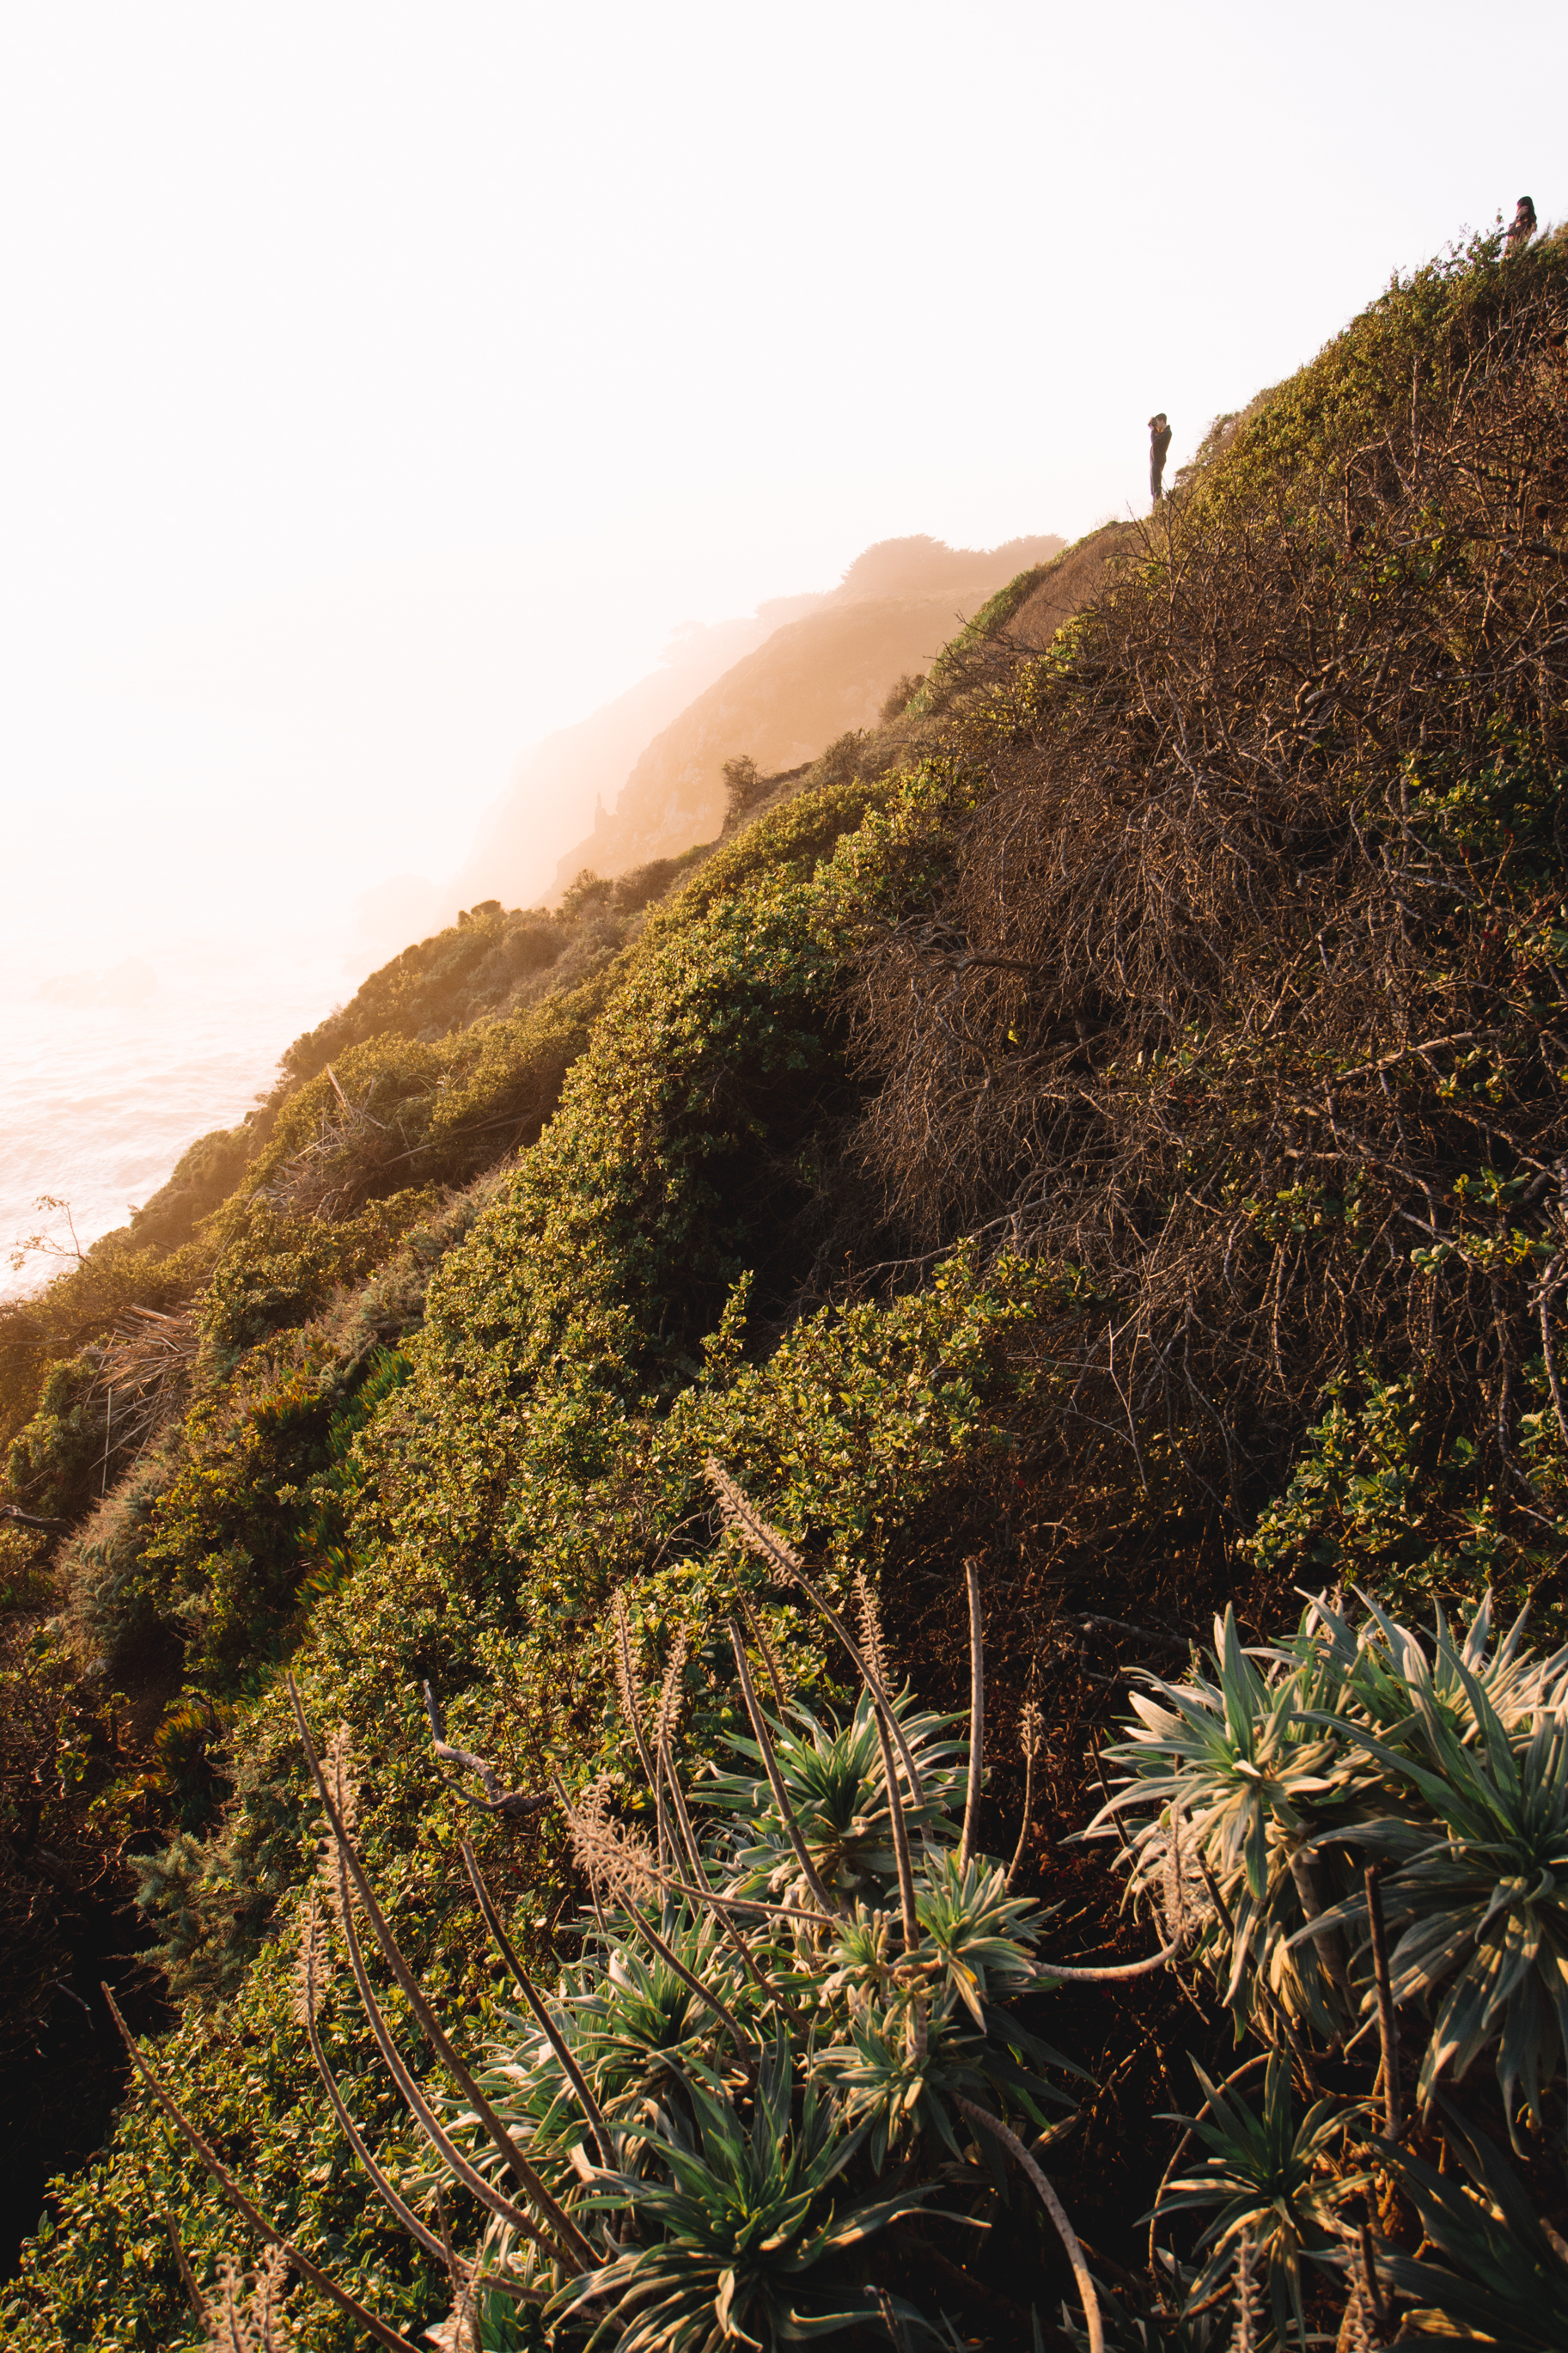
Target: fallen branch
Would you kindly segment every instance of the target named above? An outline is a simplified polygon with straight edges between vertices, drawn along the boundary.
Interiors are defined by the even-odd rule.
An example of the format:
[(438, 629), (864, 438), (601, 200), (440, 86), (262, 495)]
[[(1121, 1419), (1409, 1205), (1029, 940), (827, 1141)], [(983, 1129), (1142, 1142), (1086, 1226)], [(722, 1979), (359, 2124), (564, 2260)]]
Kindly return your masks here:
[(459, 1766), (479, 1778), (486, 1793), (483, 1799), (475, 1798), (445, 1774), (438, 1776), (443, 1785), (474, 1809), (514, 1820), (526, 1818), (548, 1806), (552, 1801), (549, 1793), (506, 1792), (491, 1763), (446, 1742), (442, 1717), (428, 1680), (422, 1686), (426, 1709), (431, 1728), (433, 1751), (439, 1760)]

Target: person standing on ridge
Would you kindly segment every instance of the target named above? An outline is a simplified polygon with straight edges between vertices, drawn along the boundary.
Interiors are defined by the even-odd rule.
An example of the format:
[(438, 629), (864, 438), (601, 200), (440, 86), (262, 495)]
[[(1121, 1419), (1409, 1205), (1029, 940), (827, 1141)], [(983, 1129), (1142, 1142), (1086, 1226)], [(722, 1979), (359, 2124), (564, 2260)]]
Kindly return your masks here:
[(1522, 250), (1535, 232), (1537, 226), (1537, 217), (1531, 198), (1525, 195), (1518, 200), (1515, 216), (1508, 229), (1505, 243), (1505, 257), (1510, 258)]
[(1151, 437), (1150, 454), (1150, 480), (1152, 501), (1156, 505), (1162, 501), (1163, 471), (1172, 438), (1172, 431), (1164, 412), (1158, 412), (1148, 420)]

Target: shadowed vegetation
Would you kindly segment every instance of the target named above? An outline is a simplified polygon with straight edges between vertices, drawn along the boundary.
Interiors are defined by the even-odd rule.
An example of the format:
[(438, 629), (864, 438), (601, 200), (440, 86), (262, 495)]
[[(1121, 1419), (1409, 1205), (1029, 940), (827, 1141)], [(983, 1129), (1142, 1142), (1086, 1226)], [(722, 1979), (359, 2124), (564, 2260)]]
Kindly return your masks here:
[[(584, 875), (553, 914), (495, 907), (408, 953), (290, 1052), (278, 1092), (236, 1139), (207, 1139), (140, 1231), (108, 1238), (0, 1329), (16, 1533), (11, 1666), (24, 1709), (5, 1793), (14, 1884), (54, 1852), (114, 1857), (142, 1899), (178, 2014), (154, 2057), (160, 2080), (245, 2195), (291, 2240), (288, 2323), (315, 2352), (365, 2340), (335, 2289), (409, 2340), (458, 2309), (476, 2263), (517, 2271), (482, 2299), (481, 2342), (630, 2343), (666, 2292), (700, 2333), (742, 2319), (790, 2342), (783, 2284), (718, 2259), (722, 2199), (803, 2200), (847, 2343), (1300, 2343), (1340, 2329), (1385, 2342), (1419, 2299), (1457, 2320), (1534, 2342), (1494, 2251), (1456, 2200), (1456, 2168), (1528, 2216), (1542, 2309), (1559, 2294), (1563, 2038), (1550, 1970), (1496, 1958), (1556, 1950), (1568, 1414), (1557, 1319), (1568, 1263), (1563, 1202), (1568, 264), (1555, 241), (1505, 264), (1488, 242), (1394, 287), (1313, 364), (1214, 438), (1154, 524), (1027, 575), (804, 775), (739, 777), (745, 804), (710, 852), (613, 882)], [(196, 2346), (263, 2250), (145, 2086), (127, 2098), (109, 2148), (51, 2193), (5, 2311), (18, 2347)], [(322, 1831), (281, 1683), (291, 1667), (307, 1723), (357, 1762), (354, 1851), (407, 1977), (384, 1942), (365, 1979), (430, 2113), (476, 2185), (410, 2120), (362, 2002), (324, 1992), (321, 2043), (363, 2154), (345, 2137), (292, 2006), (297, 1928)], [(1011, 2077), (926, 2101), (914, 1963), (929, 1942), (952, 2027), (984, 2039), (1008, 1973), (1043, 1994), (1056, 2060), (1028, 2065), (1075, 2103), (1065, 2132)], [(960, 1720), (984, 1689), (983, 1772), (915, 1825), (901, 1859), (889, 1793), (904, 1683)], [(640, 2150), (589, 2151), (525, 1972), (593, 2043), (600, 2116), (659, 2075)], [(866, 1905), (852, 1950), (726, 1935), (710, 1895)], [(480, 2142), (468, 2091), (487, 2044), (561, 2224)], [(982, 1965), (940, 1926), (960, 1846), (1010, 1883)], [(1081, 1843), (1121, 1767), (1142, 1918), (1113, 1841)], [(468, 1876), (468, 1841), (511, 1948), (500, 1986)], [(1050, 642), (1030, 642), (1075, 564), (1097, 585)], [(495, 2234), (500, 2187), (561, 2274)], [(799, 1580), (873, 1643), (864, 1680)], [(1533, 1606), (1502, 1649), (1475, 1614)], [(1163, 1679), (1124, 1725), (1120, 1675)]]

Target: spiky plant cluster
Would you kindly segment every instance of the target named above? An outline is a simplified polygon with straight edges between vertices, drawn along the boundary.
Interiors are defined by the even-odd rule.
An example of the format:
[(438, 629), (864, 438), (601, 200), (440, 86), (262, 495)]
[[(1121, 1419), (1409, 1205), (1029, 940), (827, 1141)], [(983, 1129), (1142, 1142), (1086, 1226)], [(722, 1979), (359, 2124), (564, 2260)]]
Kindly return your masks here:
[[(1105, 1753), (1126, 1777), (1091, 1829), (1124, 1827), (1131, 1887), (1147, 1894), (1202, 1881), (1191, 1946), (1245, 2034), (1265, 2046), (1219, 2085), (1194, 2065), (1204, 2097), (1163, 2180), (1151, 2226), (1151, 2278), (1157, 2276), (1153, 2232), (1206, 2215), (1179, 2298), (1160, 2297), (1166, 2323), (1180, 2332), (1230, 2301), (1234, 2344), (1258, 2348), (1310, 2344), (1313, 2281), (1340, 2280), (1342, 2347), (1388, 2343), (1396, 2332), (1395, 2292), (1418, 2299), (1438, 2327), (1543, 2349), (1568, 2321), (1568, 2253), (1536, 2218), (1518, 2175), (1453, 2104), (1454, 2088), (1496, 2097), (1517, 2149), (1561, 2148), (1563, 2056), (1568, 2045), (1568, 1651), (1532, 1652), (1521, 1620), (1496, 1639), (1487, 1601), (1461, 1634), (1439, 1613), (1425, 1644), (1369, 1599), (1358, 1622), (1320, 1596), (1283, 1643), (1244, 1646), (1230, 1611), (1215, 1624), (1213, 1654), (1177, 1683), (1145, 1674), (1128, 1736)], [(1443, 2262), (1420, 2261), (1373, 2225), (1397, 2185)], [(1323, 2095), (1321, 2068), (1363, 2065), (1366, 2096)], [(1257, 2107), (1238, 2084), (1267, 2054), (1267, 2078)], [(1415, 2132), (1443, 2161), (1440, 2170), (1399, 2144)]]
[(1429, 1651), (1371, 1600), (1356, 1627), (1323, 1597), (1310, 1604), (1295, 1634), (1277, 1648), (1243, 1646), (1231, 1611), (1216, 1623), (1213, 1665), (1177, 1684), (1148, 1675), (1132, 1736), (1107, 1752), (1130, 1776), (1094, 1827), (1133, 1815), (1133, 1884), (1148, 1885), (1167, 1873), (1173, 1822), (1185, 1821), (1211, 1896), (1202, 1942), (1231, 2002), (1267, 2037), (1290, 2027), (1343, 2042), (1378, 2029), (1380, 1993), (1375, 1937), (1390, 1935), (1387, 1991), (1396, 2008), (1423, 2021), (1416, 2099), (1428, 2107), (1442, 2078), (1458, 2082), (1483, 2053), (1493, 2059), (1510, 2120), (1522, 2102), (1537, 2117), (1568, 2052), (1568, 1648), (1543, 1658), (1527, 1649), (1522, 1618), (1494, 1641), (1488, 1601), (1459, 1637), (1438, 1611)]
[[(1075, 2073), (1019, 2008), (1067, 1970), (1039, 1951), (1048, 1914), (1008, 1891), (1005, 1865), (963, 1846), (960, 1815), (970, 1782), (965, 1741), (890, 1683), (868, 1593), (860, 1594), (860, 1643), (816, 1589), (812, 1594), (865, 1675), (856, 1704), (837, 1715), (795, 1699), (744, 1601), (729, 1628), (751, 1736), (733, 1738), (732, 1762), (688, 1789), (673, 1758), (684, 1650), (671, 1653), (658, 1705), (649, 1712), (623, 1609), (612, 1623), (620, 1697), (660, 1800), (658, 1846), (615, 1819), (605, 1781), (561, 1800), (595, 1907), (573, 1957), (546, 1993), (520, 1959), (470, 1847), (463, 1850), (478, 1902), (518, 1996), (498, 2013), (482, 2063), (458, 2051), (398, 1948), (357, 1849), (352, 1763), (341, 1736), (318, 1757), (302, 1713), (300, 1730), (326, 1823), (330, 1915), (313, 1895), (301, 1916), (299, 2014), (334, 2111), (375, 2194), (453, 2280), (453, 2309), (434, 2340), (500, 2352), (526, 2344), (688, 2353), (731, 2343), (773, 2348), (853, 2326), (898, 2339), (926, 2327), (896, 2259), (877, 2259), (882, 2232), (937, 2198), (950, 2221), (993, 2214), (1010, 2165), (1023, 2200), (1037, 2197), (1069, 2253), (1090, 2346), (1104, 2343), (1097, 2295), (1068, 2216), (1031, 2151), (1070, 2102), (1058, 2079)], [(364, 2144), (331, 2070), (317, 2021), (340, 1955), (428, 2152), (422, 2176), (392, 2180)], [(437, 2094), (417, 2076), (368, 1964), (375, 1947), (457, 2093)], [(137, 2054), (154, 2092), (258, 2228), (269, 2226)], [(456, 2188), (478, 2201), (485, 2219), (478, 2242), (455, 2251), (445, 2221)], [(776, 1533), (746, 1504), (753, 1540), (776, 1566), (805, 1573)], [(366, 2337), (402, 2343), (376, 2316), (356, 2307)], [(281, 2250), (318, 2286), (323, 2278), (274, 2232)]]
[[(429, 2339), (455, 2353), (718, 2353), (728, 2344), (773, 2348), (854, 2327), (860, 2342), (958, 2342), (914, 2301), (904, 2248), (884, 2251), (882, 2235), (903, 2218), (994, 2222), (1005, 2184), (1043, 2209), (1074, 2275), (1065, 2329), (1091, 2353), (1285, 2353), (1321, 2342), (1327, 2316), (1345, 2348), (1392, 2342), (1408, 2303), (1493, 2341), (1545, 2353), (1568, 2324), (1568, 2256), (1499, 2153), (1447, 2102), (1492, 2048), (1509, 2118), (1544, 2146), (1563, 2043), (1554, 2004), (1568, 1654), (1532, 1654), (1520, 1625), (1495, 1640), (1485, 1607), (1461, 1637), (1440, 1618), (1426, 1647), (1371, 1604), (1359, 1624), (1321, 1599), (1280, 1645), (1246, 1648), (1227, 1616), (1210, 1662), (1140, 1697), (1132, 1736), (1108, 1753), (1128, 1774), (1096, 1828), (1126, 1820), (1131, 1882), (1167, 1938), (1146, 1962), (1086, 1968), (1046, 1951), (1047, 1910), (1010, 1893), (1008, 1868), (971, 1846), (984, 1683), (979, 1565), (968, 1563), (973, 1702), (968, 1738), (890, 1684), (864, 1587), (857, 1637), (755, 1506), (721, 1490), (729, 1521), (817, 1608), (861, 1672), (858, 1696), (838, 1714), (794, 1697), (744, 1599), (728, 1626), (747, 1732), (689, 1788), (674, 1757), (684, 1646), (674, 1649), (650, 1710), (622, 1609), (614, 1616), (621, 1696), (658, 1802), (657, 1842), (616, 1818), (607, 1779), (560, 1799), (594, 1905), (573, 1956), (542, 1990), (519, 1956), (470, 1847), (462, 1850), (479, 1905), (518, 1999), (497, 2008), (482, 2060), (458, 2051), (399, 1949), (356, 1846), (353, 1764), (340, 1735), (318, 1758), (302, 1712), (299, 1726), (326, 1824), (330, 1911), (312, 1893), (301, 1915), (299, 2015), (335, 2115), (374, 2194), (451, 2280), (451, 2311)], [(1249, 2054), (1221, 2082), (1205, 2073), (1152, 2207), (1147, 2274), (1105, 2284), (1039, 2159), (1072, 2068), (1021, 2007), (1063, 1979), (1124, 1980), (1192, 1958), (1226, 1997)], [(365, 2143), (330, 2069), (317, 2020), (342, 1960), (426, 2148), (423, 2168), (392, 2180)], [(285, 2265), (353, 2313), (366, 2342), (407, 2343), (298, 2253), (235, 2181), (137, 2052), (152, 2091)], [(388, 1969), (449, 2088), (416, 2076), (376, 1980)], [(1424, 2249), (1384, 2234), (1396, 2189), (1426, 2226)], [(460, 2189), (483, 2213), (478, 2237), (456, 2248), (447, 2217)], [(1365, 2095), (1323, 2087), (1321, 2066), (1353, 2067), (1359, 2050)]]

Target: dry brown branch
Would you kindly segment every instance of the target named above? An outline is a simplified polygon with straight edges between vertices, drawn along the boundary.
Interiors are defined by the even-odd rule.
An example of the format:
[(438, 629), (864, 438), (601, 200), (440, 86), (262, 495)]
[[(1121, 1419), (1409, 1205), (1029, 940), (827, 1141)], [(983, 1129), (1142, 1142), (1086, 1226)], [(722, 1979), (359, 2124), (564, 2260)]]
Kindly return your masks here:
[[(1568, 961), (1549, 939), (1568, 840), (1558, 781), (1568, 747), (1568, 570), (1554, 559), (1568, 522), (1568, 383), (1536, 357), (1563, 324), (1556, 280), (1458, 319), (1380, 439), (1302, 479), (1267, 478), (1176, 505), (1043, 669), (1017, 651), (994, 665), (999, 687), (1033, 680), (1012, 739), (977, 760), (941, 886), (865, 943), (854, 1009), (869, 1100), (864, 1147), (917, 1249), (983, 1231), (1079, 1271), (1080, 1293), (1113, 1308), (1065, 1307), (1038, 1346), (1057, 1378), (1068, 1442), (1125, 1451), (1131, 1481), (1145, 1482), (1147, 1434), (1233, 1513), (1258, 1465), (1261, 1430), (1300, 1430), (1327, 1377), (1367, 1349), (1436, 1369), (1507, 1469), (1526, 1347), (1553, 1351), (1545, 1290), (1500, 1244), (1521, 1229), (1543, 1256), (1558, 1245), (1568, 1155)], [(1463, 797), (1497, 762), (1499, 817), (1479, 853), (1465, 828), (1490, 822)], [(1490, 1170), (1525, 1191), (1493, 1207), (1455, 1196), (1457, 1178)], [(1411, 1249), (1436, 1250), (1428, 1277), (1411, 1281)]]
[(514, 1820), (526, 1818), (552, 1803), (548, 1793), (506, 1792), (495, 1767), (484, 1758), (447, 1743), (442, 1715), (427, 1680), (422, 1686), (434, 1753), (440, 1761), (458, 1765), (479, 1778), (485, 1794), (478, 1799), (446, 1775), (440, 1776), (443, 1785), (474, 1809)]
[(959, 1855), (961, 1871), (970, 1859), (976, 1835), (984, 1778), (984, 1672), (979, 1559), (975, 1556), (964, 1562), (968, 1606), (971, 1668), (970, 1734), (965, 1810)]

